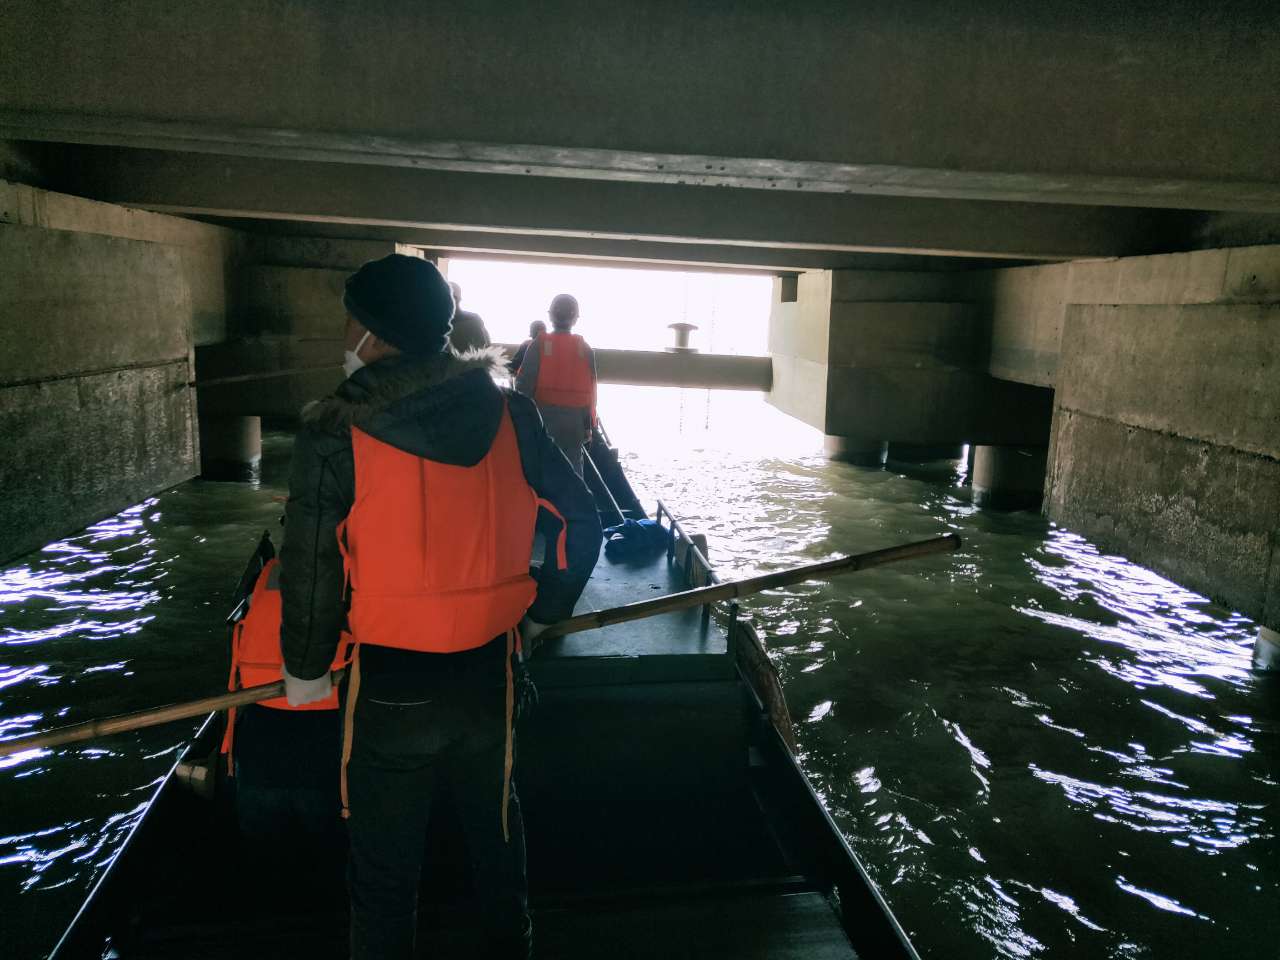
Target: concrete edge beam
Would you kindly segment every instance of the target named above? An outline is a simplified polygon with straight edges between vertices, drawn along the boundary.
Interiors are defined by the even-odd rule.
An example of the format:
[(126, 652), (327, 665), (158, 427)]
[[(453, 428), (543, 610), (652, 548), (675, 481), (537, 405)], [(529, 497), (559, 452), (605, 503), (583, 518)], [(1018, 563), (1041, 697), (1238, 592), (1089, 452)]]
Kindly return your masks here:
[(92, 234), (192, 248), (222, 247), (236, 242), (236, 233), (231, 229), (178, 216), (174, 216), (44, 189), (7, 180), (0, 180), (0, 223), (79, 233)]
[(1145, 253), (1193, 229), (1198, 217), (1178, 211), (959, 200), (727, 190), (696, 186), (545, 178), (533, 189), (524, 177), (326, 163), (81, 147), (61, 159), (64, 190), (169, 213), (359, 224), (520, 235), (535, 250), (539, 239), (568, 237), (833, 252), (864, 252), (1043, 260)]
[(857, 164), (538, 145), (414, 139), (323, 131), (177, 122), (35, 110), (1, 109), (0, 137), (20, 141), (120, 147), (258, 158), (328, 162), (454, 172), (600, 180), (792, 192), (888, 196), (1233, 211), (1280, 212), (1280, 183), (1220, 180), (956, 170), (889, 164)]

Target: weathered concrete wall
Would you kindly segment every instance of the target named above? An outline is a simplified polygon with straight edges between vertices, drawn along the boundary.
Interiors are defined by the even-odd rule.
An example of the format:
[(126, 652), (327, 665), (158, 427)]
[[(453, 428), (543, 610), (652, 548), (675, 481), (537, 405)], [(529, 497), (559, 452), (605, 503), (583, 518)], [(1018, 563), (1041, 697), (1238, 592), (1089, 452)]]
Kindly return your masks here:
[(942, 273), (861, 271), (808, 271), (799, 277), (796, 302), (781, 302), (777, 286), (770, 325), (770, 350), (774, 359), (774, 387), (769, 400), (784, 411), (832, 435), (913, 445), (980, 443), (1003, 444), (1044, 444), (1048, 440), (1050, 403), (1047, 391), (995, 379), (988, 372), (989, 320), (980, 305), (963, 302), (964, 280)]
[(894, 443), (926, 444), (966, 440), (971, 418), (970, 396), (985, 373), (978, 367), (982, 358), (976, 312), (967, 304), (916, 302), (855, 302), (833, 301), (828, 379), (828, 432), (836, 435), (879, 436)]
[(4, 447), (0, 460), (0, 562), (76, 530), (194, 474), (197, 453), (190, 382), (193, 344), (224, 336), (230, 273), (241, 251), (237, 235), (225, 229), (88, 201), (0, 180), (0, 436)]
[(199, 387), (199, 410), (202, 417), (261, 416), (280, 421), (293, 421), (305, 403), (330, 393), (343, 379), (341, 367), (345, 312), (341, 300), (345, 279), (364, 262), (396, 252), (420, 255), (416, 249), (388, 241), (258, 235), (247, 240), (246, 257), (252, 263), (240, 270), (235, 307), (228, 325), (228, 336), (220, 342), (202, 344), (196, 352), (197, 381), (202, 382), (259, 373), (260, 378)]
[(45, 186), (44, 154), (47, 149), (44, 145), (7, 140), (0, 140), (0, 180)]
[(1273, 304), (1158, 306), (1128, 305), (1069, 307), (1064, 325), (1046, 505), (1050, 517), (1274, 628), (1280, 625), (1280, 391), (1276, 387), (1280, 360), (1280, 306)]
[(991, 331), (989, 370), (996, 377), (1055, 388), (1055, 408), (1043, 509), (1052, 519), (1247, 614), (1274, 624), (1278, 616), (1276, 546), (1280, 507), (1280, 412), (1276, 365), (1280, 333), (1275, 302), (1280, 300), (1280, 246), (1251, 246), (1156, 256), (1084, 261), (954, 275), (957, 297), (983, 306)]
[(245, 313), (239, 318), (246, 328), (242, 332), (247, 334), (291, 336), (308, 339), (340, 339), (343, 333), (345, 312), (341, 300), (345, 281), (351, 270), (286, 266), (261, 265), (249, 267), (245, 272)]
[(252, 260), (256, 262), (281, 267), (295, 267), (339, 270), (349, 273), (359, 268), (363, 263), (380, 258), (394, 252), (417, 255), (417, 249), (387, 240), (368, 240), (331, 237), (285, 236), (264, 234), (251, 237), (249, 241)]

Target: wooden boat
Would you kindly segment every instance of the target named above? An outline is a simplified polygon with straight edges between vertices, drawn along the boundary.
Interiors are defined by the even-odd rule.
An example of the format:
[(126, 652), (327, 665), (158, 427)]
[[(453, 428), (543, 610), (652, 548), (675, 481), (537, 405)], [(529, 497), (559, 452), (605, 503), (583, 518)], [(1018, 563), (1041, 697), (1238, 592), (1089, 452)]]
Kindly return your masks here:
[[(780, 687), (757, 633), (734, 607), (727, 611), (689, 610), (550, 641), (530, 665), (541, 694), (537, 710), (520, 726), (517, 782), (525, 817), (536, 953), (543, 958), (733, 957), (738, 958), (916, 958), (909, 939), (815, 794), (794, 757), (791, 727)], [(213, 789), (222, 717), (210, 716), (55, 949), (54, 958), (345, 957), (347, 914), (339, 843), (306, 870), (281, 849), (251, 849), (237, 836), (234, 818)], [(578, 609), (604, 608), (715, 581), (701, 538), (691, 537), (666, 505), (659, 502), (656, 519), (671, 533), (666, 554), (615, 565), (602, 557)], [(434, 813), (422, 894), (422, 954), (434, 957), (474, 955), (465, 854), (447, 806)], [(597, 437), (591, 451), (607, 493), (596, 489), (604, 517), (643, 514), (608, 442)]]

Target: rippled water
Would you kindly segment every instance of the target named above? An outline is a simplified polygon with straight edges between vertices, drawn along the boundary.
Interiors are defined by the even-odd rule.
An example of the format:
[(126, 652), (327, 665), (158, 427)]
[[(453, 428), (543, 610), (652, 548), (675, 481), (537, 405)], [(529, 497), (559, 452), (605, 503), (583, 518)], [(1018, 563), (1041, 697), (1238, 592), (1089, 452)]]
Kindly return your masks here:
[[(712, 559), (728, 574), (748, 574), (956, 529), (965, 540), (960, 553), (773, 592), (750, 604), (785, 681), (808, 772), (843, 829), (926, 957), (1275, 957), (1280, 939), (1280, 852), (1277, 845), (1280, 684), (1250, 676), (1253, 624), (1032, 515), (974, 511), (954, 465), (875, 472), (825, 462), (816, 452), (818, 437), (747, 395), (602, 389), (601, 409), (644, 500), (659, 494), (711, 540)], [(225, 603), (254, 538), (279, 514), (288, 440), (270, 440), (262, 487), (188, 483), (0, 572), (0, 736), (196, 694), (220, 683)], [(0, 934), (15, 956), (36, 955), (51, 945), (151, 794), (190, 726), (181, 725), (0, 763)]]
[(715, 431), (705, 433), (706, 405), (690, 396), (661, 412), (687, 425), (683, 444), (665, 447), (650, 415), (627, 431), (636, 441), (626, 467), (637, 486), (678, 506), (690, 527), (708, 533), (713, 561), (727, 574), (746, 575), (955, 530), (965, 541), (959, 553), (773, 592), (748, 604), (766, 633), (798, 726), (804, 765), (839, 824), (926, 957), (1275, 957), (1280, 954), (1280, 783), (1280, 682), (1249, 674), (1255, 624), (1032, 514), (976, 511), (963, 487), (962, 464), (871, 471), (827, 462), (814, 452), (818, 439), (748, 398), (716, 396), (712, 409)]
[[(202, 695), (218, 688), (226, 660), (223, 621), (237, 579), (261, 530), (276, 527), (282, 505), (271, 498), (284, 489), (195, 482), (167, 491), (0, 571), (0, 737), (16, 736), (45, 728)], [(0, 955), (17, 958), (41, 956), (51, 949), (97, 877), (108, 864), (199, 722), (194, 720), (49, 751), (32, 751), (0, 759)], [(268, 473), (283, 484), (290, 440), (279, 436), (269, 442)]]

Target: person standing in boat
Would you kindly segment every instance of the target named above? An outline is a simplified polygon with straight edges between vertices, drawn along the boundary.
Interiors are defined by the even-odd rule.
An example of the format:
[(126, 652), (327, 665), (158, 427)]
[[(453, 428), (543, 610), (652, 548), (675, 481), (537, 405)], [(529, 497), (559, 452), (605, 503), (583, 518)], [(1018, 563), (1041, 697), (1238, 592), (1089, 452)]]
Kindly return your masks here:
[(547, 327), (545, 322), (541, 320), (535, 320), (530, 325), (528, 338), (518, 346), (508, 366), (512, 373), (518, 372), (531, 344), (547, 332)]
[(450, 281), (449, 286), (452, 293), (455, 306), (455, 311), (449, 336), (450, 344), (454, 351), (461, 354), (471, 350), (490, 346), (491, 340), (481, 317), (476, 313), (461, 309), (462, 290), (459, 284)]
[(553, 332), (537, 338), (527, 351), (517, 373), (516, 388), (520, 392), (535, 399), (548, 430), (579, 476), (583, 473), (583, 447), (596, 423), (597, 372), (594, 352), (582, 337), (571, 332), (579, 317), (579, 306), (575, 297), (561, 293), (553, 299), (548, 312)]
[[(520, 623), (527, 642), (543, 625), (569, 616), (597, 560), (602, 532), (591, 495), (547, 434), (532, 401), (497, 386), (503, 354), (496, 348), (459, 356), (447, 346), (454, 301), (441, 274), (427, 261), (396, 254), (363, 265), (345, 284), (347, 379), (332, 397), (307, 406), (294, 449), (281, 567), (283, 671), (289, 703), (301, 704), (330, 695), (329, 666), (345, 625), (356, 642), (344, 703), (342, 799), (350, 837), (351, 951), (356, 958), (413, 956), (422, 850), (431, 804), (443, 787), (454, 795), (485, 908), (491, 956), (526, 957), (531, 949), (522, 818), (511, 780), (514, 753), (513, 710), (519, 684)], [(536, 527), (544, 533), (548, 551), (535, 580), (528, 568)]]

